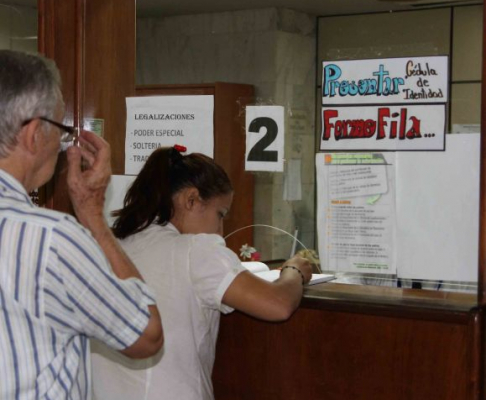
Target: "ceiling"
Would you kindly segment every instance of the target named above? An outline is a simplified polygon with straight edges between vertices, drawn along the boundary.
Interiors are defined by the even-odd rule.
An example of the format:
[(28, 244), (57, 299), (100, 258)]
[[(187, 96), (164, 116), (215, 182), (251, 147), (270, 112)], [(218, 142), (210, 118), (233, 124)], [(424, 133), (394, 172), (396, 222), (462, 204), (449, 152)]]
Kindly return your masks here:
[[(137, 16), (147, 17), (152, 16), (160, 16), (181, 15), (242, 10), (266, 8), (283, 8), (301, 11), (311, 15), (320, 16), (347, 14), (409, 10), (457, 5), (482, 4), (484, 0), (134, 0), (137, 4)], [(35, 7), (38, 0), (0, 0), (0, 5), (18, 5)]]
[(453, 5), (482, 4), (484, 0), (137, 0), (137, 15), (142, 17), (193, 14), (267, 8), (282, 8), (293, 9), (317, 16), (379, 12), (419, 9)]
[(0, 0), (0, 6), (13, 6), (17, 5), (30, 7), (34, 8), (37, 4), (37, 0)]

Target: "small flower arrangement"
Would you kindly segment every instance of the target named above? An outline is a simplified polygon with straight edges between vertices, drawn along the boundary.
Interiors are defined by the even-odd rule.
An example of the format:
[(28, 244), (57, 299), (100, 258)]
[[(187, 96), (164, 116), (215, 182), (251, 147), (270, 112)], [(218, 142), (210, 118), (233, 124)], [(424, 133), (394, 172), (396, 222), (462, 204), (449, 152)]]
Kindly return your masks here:
[(260, 261), (261, 257), (261, 254), (254, 247), (247, 245), (249, 244), (244, 244), (240, 249), (240, 256), (243, 260), (247, 260), (248, 259), (251, 261)]

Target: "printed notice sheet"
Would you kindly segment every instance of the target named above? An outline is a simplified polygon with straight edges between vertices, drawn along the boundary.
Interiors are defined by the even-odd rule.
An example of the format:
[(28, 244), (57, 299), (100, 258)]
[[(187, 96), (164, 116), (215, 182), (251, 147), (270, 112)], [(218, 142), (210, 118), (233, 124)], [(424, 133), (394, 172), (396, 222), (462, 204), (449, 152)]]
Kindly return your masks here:
[(364, 153), (318, 153), (316, 157), (318, 184), (318, 219), (319, 251), (323, 265), (326, 270), (368, 273), (394, 274), (396, 272), (394, 254), (395, 211), (394, 180), (394, 154)]
[(213, 123), (214, 97), (210, 95), (195, 95), (193, 96), (158, 96), (132, 97), (126, 99), (127, 109), (127, 126), (125, 146), (125, 174), (137, 174), (150, 154), (156, 149), (160, 147), (172, 146), (176, 144), (187, 147), (187, 153), (198, 152), (214, 158), (214, 130)]
[(447, 134), (447, 150), (443, 152), (362, 153), (320, 153), (316, 155), (318, 202), (317, 210), (318, 226), (318, 246), (323, 269), (331, 271), (382, 274), (396, 274), (398, 278), (449, 281), (477, 282), (478, 259), (480, 134)]

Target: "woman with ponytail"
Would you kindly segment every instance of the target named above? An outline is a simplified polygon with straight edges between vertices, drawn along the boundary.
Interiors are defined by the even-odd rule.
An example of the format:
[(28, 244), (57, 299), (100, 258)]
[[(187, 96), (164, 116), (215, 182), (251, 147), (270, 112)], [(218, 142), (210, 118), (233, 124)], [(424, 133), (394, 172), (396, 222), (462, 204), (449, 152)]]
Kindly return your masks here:
[(125, 399), (213, 400), (211, 377), (220, 313), (228, 313), (236, 309), (263, 320), (278, 321), (288, 319), (300, 303), (304, 284), (311, 278), (311, 266), (304, 258), (295, 257), (285, 262), (279, 280), (271, 283), (260, 279), (243, 268), (237, 255), (227, 248), (223, 238), (223, 221), (230, 209), (233, 197), (233, 188), (225, 171), (210, 158), (198, 153), (182, 155), (179, 148), (161, 148), (153, 152), (126, 194), (123, 208), (115, 213), (117, 217), (113, 230), (125, 250), (156, 294), (157, 303), (164, 322), (165, 346), (158, 355), (146, 360), (132, 361), (104, 348), (96, 349), (100, 354), (93, 354), (93, 381), (95, 400)]

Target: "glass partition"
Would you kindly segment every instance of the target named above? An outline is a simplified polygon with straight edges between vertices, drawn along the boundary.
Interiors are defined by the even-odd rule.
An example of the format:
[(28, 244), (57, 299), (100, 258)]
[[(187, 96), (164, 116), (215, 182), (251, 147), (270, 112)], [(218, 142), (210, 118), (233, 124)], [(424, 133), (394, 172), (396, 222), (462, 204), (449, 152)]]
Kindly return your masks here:
[[(317, 268), (334, 273), (338, 283), (372, 285), (470, 293), (477, 294), (479, 166), (479, 147), (482, 59), (483, 5), (427, 8), (410, 11), (368, 13), (333, 16), (300, 10), (298, 5), (292, 9), (271, 8), (221, 12), (208, 9), (203, 14), (179, 9), (163, 16), (164, 10), (140, 13), (141, 0), (137, 5), (137, 85), (174, 84), (178, 85), (223, 82), (252, 84), (256, 94), (250, 105), (278, 105), (284, 107), (285, 157), (284, 172), (252, 172), (255, 178), (253, 226), (240, 228), (253, 230), (254, 241), (246, 244), (257, 250), (262, 261), (274, 267), (298, 250), (312, 256)], [(333, 230), (323, 231), (319, 217), (324, 211), (318, 195), (319, 176), (316, 172), (316, 154), (325, 154), (327, 150), (321, 148), (322, 124), (322, 75), (323, 61), (382, 59), (447, 56), (446, 97), (444, 116), (445, 151), (421, 152), (371, 152), (375, 162), (394, 165), (395, 169), (408, 172), (403, 180), (394, 172), (394, 178), (387, 183), (393, 192), (389, 219), (397, 219), (396, 204), (410, 198), (411, 206), (389, 232), (388, 253), (393, 254), (391, 271), (373, 268), (346, 268), (343, 262), (329, 259), (332, 249), (321, 246), (323, 235), (336, 235), (345, 222), (339, 219)], [(467, 231), (467, 240), (455, 244), (440, 226), (446, 220), (445, 226), (458, 226)], [(459, 152), (456, 169), (443, 160), (435, 161), (439, 154), (452, 156), (453, 149)], [(455, 196), (454, 180), (466, 184), (464, 196)], [(434, 242), (432, 226), (445, 237), (443, 246)], [(419, 185), (404, 186), (396, 183), (408, 181), (415, 176), (422, 177)], [(440, 273), (443, 258), (451, 264), (443, 269), (449, 273)], [(363, 241), (355, 236), (355, 243), (360, 245), (377, 244)], [(409, 231), (415, 220), (420, 232)], [(453, 145), (458, 134), (464, 135), (457, 146)], [(473, 151), (463, 165), (464, 152)], [(235, 182), (235, 196), (243, 195)], [(426, 164), (414, 162), (414, 153)], [(409, 241), (408, 247), (401, 245), (403, 236)], [(245, 135), (245, 126), (241, 125), (241, 135)], [(414, 251), (409, 248), (420, 241)], [(448, 167), (438, 171), (439, 165)], [(461, 172), (467, 180), (460, 180)], [(471, 145), (470, 137), (477, 141)], [(358, 262), (362, 266), (371, 262)], [(422, 274), (430, 269), (434, 273)], [(369, 152), (355, 151), (365, 155)]]
[[(372, 152), (372, 159), (384, 158), (387, 167), (367, 166), (370, 176), (362, 175), (376, 186), (376, 193), (362, 191), (363, 196), (338, 196), (330, 199), (327, 212), (318, 217), (318, 225), (326, 226), (327, 231), (318, 228), (321, 258), (324, 268), (333, 271), (339, 277), (335, 282), (472, 293), (477, 294), (479, 217), (480, 121), (483, 28), (482, 21), (483, 9), (480, 5), (403, 12), (318, 18), (318, 57), (317, 137), (322, 136), (325, 129), (333, 120), (325, 118), (327, 108), (321, 105), (323, 91), (322, 68), (327, 63), (355, 60), (364, 68), (369, 59), (377, 60), (377, 64), (388, 65), (396, 58), (405, 64), (418, 57), (422, 67), (420, 82), (426, 82), (436, 56), (447, 56), (449, 73), (445, 82), (449, 87), (450, 94), (445, 101), (445, 136), (443, 149), (421, 148), (415, 151)], [(350, 185), (345, 178), (325, 178), (332, 167), (334, 176), (351, 176), (352, 171), (365, 171), (365, 167), (348, 167), (341, 165), (322, 169), (323, 175), (317, 178), (323, 180), (327, 186), (321, 190), (331, 192), (330, 183)], [(422, 97), (417, 99), (418, 109), (405, 108), (409, 113), (414, 111), (423, 124), (435, 110), (426, 104), (429, 90), (418, 87), (415, 94)], [(326, 152), (326, 144), (321, 141), (318, 145), (318, 151), (325, 153), (332, 159), (356, 159), (360, 162), (371, 155), (358, 148), (353, 154), (346, 153)], [(388, 187), (384, 189), (379, 175), (385, 169)], [(321, 195), (321, 203), (330, 197), (328, 193)], [(346, 109), (334, 107), (336, 113)], [(393, 124), (391, 117), (384, 124)], [(379, 193), (379, 201), (372, 195)], [(355, 103), (353, 98), (347, 105)]]
[(37, 37), (37, 0), (24, 0), (22, 1), (16, 1), (0, 2), (0, 48), (31, 52), (38, 52)]
[[(38, 51), (38, 39), (37, 35), (38, 29), (38, 23), (37, 0), (20, 0), (18, 1), (0, 2), (0, 49), (7, 49), (37, 53)], [(39, 190), (34, 190), (30, 195), (35, 204), (40, 204), (39, 194)]]

